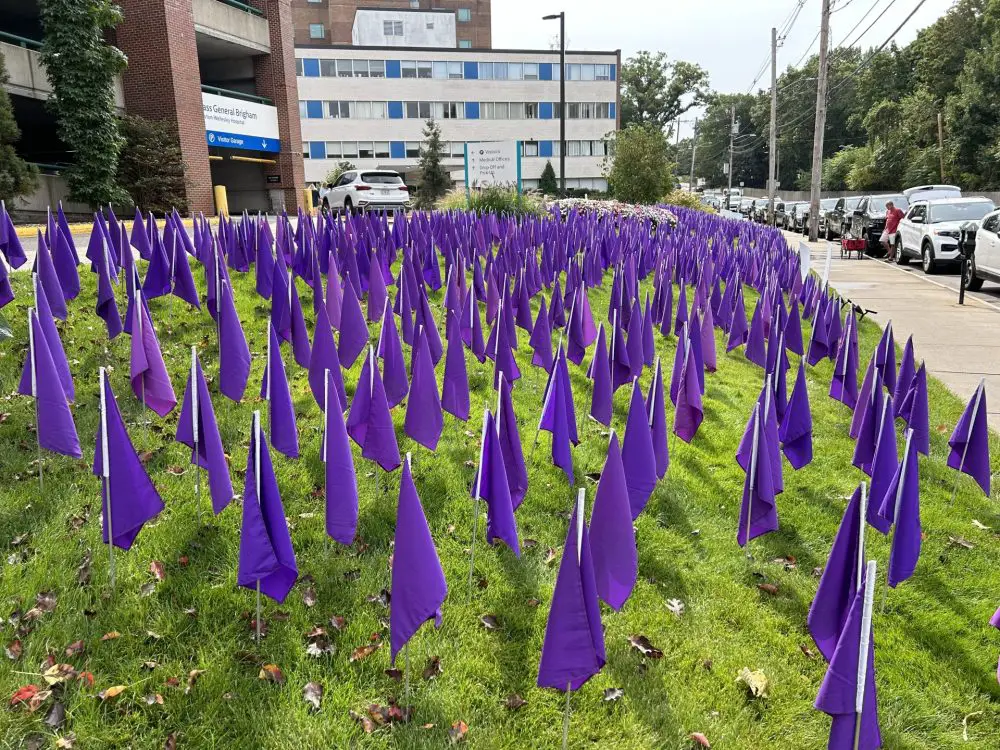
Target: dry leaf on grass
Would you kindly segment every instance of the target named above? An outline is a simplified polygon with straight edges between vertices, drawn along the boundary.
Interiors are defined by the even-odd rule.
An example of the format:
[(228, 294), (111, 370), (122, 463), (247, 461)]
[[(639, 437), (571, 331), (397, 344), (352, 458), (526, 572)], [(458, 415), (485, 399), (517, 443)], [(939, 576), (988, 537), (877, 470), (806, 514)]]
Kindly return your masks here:
[(608, 688), (604, 690), (603, 699), (606, 702), (616, 702), (624, 696), (624, 691), (619, 688)]
[(638, 651), (644, 656), (654, 659), (659, 659), (663, 657), (663, 652), (652, 645), (648, 638), (644, 635), (638, 634), (633, 634), (628, 639), (629, 645), (634, 649)]
[(282, 672), (278, 666), (274, 664), (266, 664), (262, 666), (257, 677), (261, 680), (278, 684), (284, 684), (285, 678)]
[(163, 563), (157, 560), (153, 560), (149, 566), (149, 570), (154, 576), (157, 581), (163, 581), (165, 578), (165, 569)]
[(120, 638), (121, 634), (117, 631), (111, 631), (106, 633), (101, 637), (100, 641), (108, 641)]
[(323, 688), (321, 684), (317, 682), (308, 682), (303, 689), (303, 699), (311, 705), (310, 711), (319, 711), (323, 694)]
[(673, 598), (668, 600), (667, 601), (666, 606), (668, 610), (678, 617), (682, 616), (685, 610), (685, 605), (681, 600)]
[(369, 656), (381, 647), (381, 642), (355, 648), (349, 659), (350, 662), (354, 662), (366, 659)]
[(114, 698), (124, 692), (128, 688), (124, 685), (116, 685), (99, 692), (98, 696), (103, 702)]
[(776, 584), (766, 583), (758, 584), (758, 588), (762, 591), (775, 597), (779, 592), (779, 588)]
[(510, 693), (505, 700), (505, 706), (511, 710), (516, 710), (527, 704), (527, 701), (517, 693)]
[(769, 683), (768, 679), (763, 671), (757, 670), (751, 671), (748, 667), (743, 667), (739, 672), (736, 679), (737, 682), (745, 684), (752, 697), (765, 699), (768, 697)]
[(706, 748), (710, 748), (711, 746), (709, 741), (703, 733), (699, 732), (692, 732), (689, 736), (689, 738), (700, 746)]
[(454, 744), (464, 741), (468, 731), (468, 725), (463, 721), (459, 720), (459, 721), (454, 722), (449, 730), (449, 737), (453, 745)]

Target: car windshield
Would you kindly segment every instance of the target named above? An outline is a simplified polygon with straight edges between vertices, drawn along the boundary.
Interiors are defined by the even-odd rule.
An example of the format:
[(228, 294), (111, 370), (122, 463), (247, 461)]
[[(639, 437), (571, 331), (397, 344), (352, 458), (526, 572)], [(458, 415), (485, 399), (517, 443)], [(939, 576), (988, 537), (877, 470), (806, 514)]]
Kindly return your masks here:
[(397, 173), (391, 172), (365, 172), (361, 174), (361, 181), (370, 184), (386, 184), (390, 185), (402, 183), (402, 179)]
[(823, 199), (820, 203), (820, 207), (827, 210), (835, 208), (838, 198), (832, 198), (830, 199)]
[(896, 208), (906, 211), (908, 207), (908, 203), (904, 195), (895, 195), (893, 196), (879, 196), (871, 198), (869, 208), (873, 212), (885, 212), (887, 202), (891, 201)]
[(970, 221), (982, 219), (986, 214), (994, 210), (995, 206), (991, 201), (981, 201), (981, 202), (942, 204), (935, 205), (930, 208), (930, 214), (929, 223)]
[(845, 206), (844, 206), (846, 210), (853, 210), (857, 208), (861, 201), (861, 197), (854, 197), (845, 199)]

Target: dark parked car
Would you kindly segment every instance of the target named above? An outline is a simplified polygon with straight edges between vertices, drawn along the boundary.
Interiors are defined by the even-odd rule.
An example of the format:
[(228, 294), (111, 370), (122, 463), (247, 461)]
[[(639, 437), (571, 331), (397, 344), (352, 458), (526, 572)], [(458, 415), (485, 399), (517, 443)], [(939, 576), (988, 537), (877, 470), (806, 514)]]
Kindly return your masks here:
[[(820, 200), (820, 208), (818, 216), (818, 236), (822, 237), (825, 235), (826, 223), (826, 218), (827, 212), (835, 208), (838, 198), (828, 198)], [(805, 228), (803, 230), (803, 234), (808, 234), (808, 214)]]
[(790, 231), (797, 232), (801, 231), (803, 223), (803, 219), (804, 213), (808, 212), (810, 205), (808, 201), (796, 202), (792, 204), (790, 209), (786, 211), (786, 224), (785, 228)]
[(901, 194), (884, 194), (863, 197), (850, 218), (850, 237), (857, 239), (865, 238), (867, 242), (866, 249), (869, 254), (881, 256), (885, 253), (879, 242), (879, 238), (885, 227), (886, 217), (886, 203), (890, 201), (898, 208), (905, 212), (908, 208), (907, 198)]
[(786, 214), (786, 206), (790, 207), (791, 204), (780, 200), (776, 199), (774, 209), (774, 218), (775, 226), (780, 227), (784, 227)]
[(827, 240), (845, 236), (849, 229), (853, 212), (858, 206), (861, 200), (861, 196), (839, 198), (833, 208), (827, 212), (824, 235)]

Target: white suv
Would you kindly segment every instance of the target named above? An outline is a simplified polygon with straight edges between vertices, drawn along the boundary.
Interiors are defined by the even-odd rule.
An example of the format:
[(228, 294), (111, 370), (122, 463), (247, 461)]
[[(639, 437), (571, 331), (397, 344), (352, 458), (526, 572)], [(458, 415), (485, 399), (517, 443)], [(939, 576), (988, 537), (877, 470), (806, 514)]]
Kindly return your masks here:
[(980, 221), (996, 208), (991, 200), (981, 197), (943, 198), (912, 202), (906, 216), (900, 221), (895, 238), (896, 262), (905, 265), (911, 257), (920, 258), (925, 274), (934, 274), (943, 263), (957, 263), (960, 259), (959, 246), (960, 226), (969, 221)]
[(336, 212), (351, 213), (370, 210), (405, 211), (410, 205), (410, 196), (407, 187), (398, 173), (384, 170), (352, 170), (343, 173), (333, 185), (328, 185), (320, 190), (320, 207)]

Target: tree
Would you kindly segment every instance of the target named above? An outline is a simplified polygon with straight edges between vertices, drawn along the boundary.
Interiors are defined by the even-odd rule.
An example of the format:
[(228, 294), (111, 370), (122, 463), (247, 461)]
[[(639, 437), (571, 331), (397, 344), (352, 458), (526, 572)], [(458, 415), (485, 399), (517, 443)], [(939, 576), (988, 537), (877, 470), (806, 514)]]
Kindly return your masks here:
[[(734, 141), (733, 156), (733, 185), (744, 182), (746, 187), (765, 187), (768, 161), (767, 152), (767, 140), (769, 109), (758, 107), (760, 96), (745, 94), (715, 94), (710, 100), (703, 116), (699, 120), (695, 176), (704, 179), (709, 186), (717, 187), (729, 184), (724, 168), (729, 159), (729, 143), (733, 108), (739, 134)], [(690, 177), (690, 148), (686, 148), (682, 156), (678, 157), (681, 177)], [(764, 121), (757, 120), (760, 115)]]
[(120, 50), (107, 42), (105, 34), (122, 21), (121, 9), (108, 0), (40, 0), (39, 7), (44, 36), (40, 55), (53, 91), (49, 104), (55, 112), (61, 138), (74, 154), (74, 162), (66, 172), (71, 198), (94, 207), (112, 203), (124, 203), (128, 196), (116, 183), (119, 155), (125, 142), (119, 130), (114, 98), (114, 81), (126, 66), (126, 58)]
[(341, 160), (335, 167), (328, 171), (323, 181), (324, 185), (328, 185), (333, 186), (344, 172), (350, 171), (356, 168), (354, 164), (347, 160)]
[(435, 204), (450, 188), (452, 184), (450, 174), (441, 162), (443, 155), (440, 128), (433, 119), (428, 119), (423, 130), (424, 140), (420, 150), (420, 159), (418, 169), (419, 181), (416, 203), (418, 208), (432, 208)]
[(15, 120), (10, 98), (5, 88), (9, 78), (5, 67), (4, 58), (0, 54), (0, 200), (7, 201), (33, 192), (37, 184), (37, 168), (23, 160), (15, 151), (14, 144), (20, 140), (20, 131)]
[(539, 180), (538, 188), (544, 194), (549, 195), (553, 195), (557, 194), (559, 189), (554, 169), (551, 161), (547, 161)]
[(655, 203), (673, 187), (673, 165), (668, 158), (668, 145), (663, 132), (654, 126), (632, 124), (614, 134), (614, 155), (610, 165), (605, 165), (605, 173), (612, 195), (618, 200), (631, 203)]
[(622, 127), (632, 124), (652, 125), (663, 130), (673, 120), (693, 107), (706, 103), (710, 94), (708, 73), (698, 65), (684, 61), (668, 62), (664, 52), (654, 53), (641, 51), (623, 64), (621, 72), (621, 89)]
[(118, 162), (117, 182), (128, 194), (135, 205), (144, 212), (166, 213), (175, 208), (182, 213), (187, 211), (185, 168), (177, 132), (166, 120), (150, 120), (136, 115), (125, 115), (120, 124), (120, 131), (124, 137), (125, 143)]

